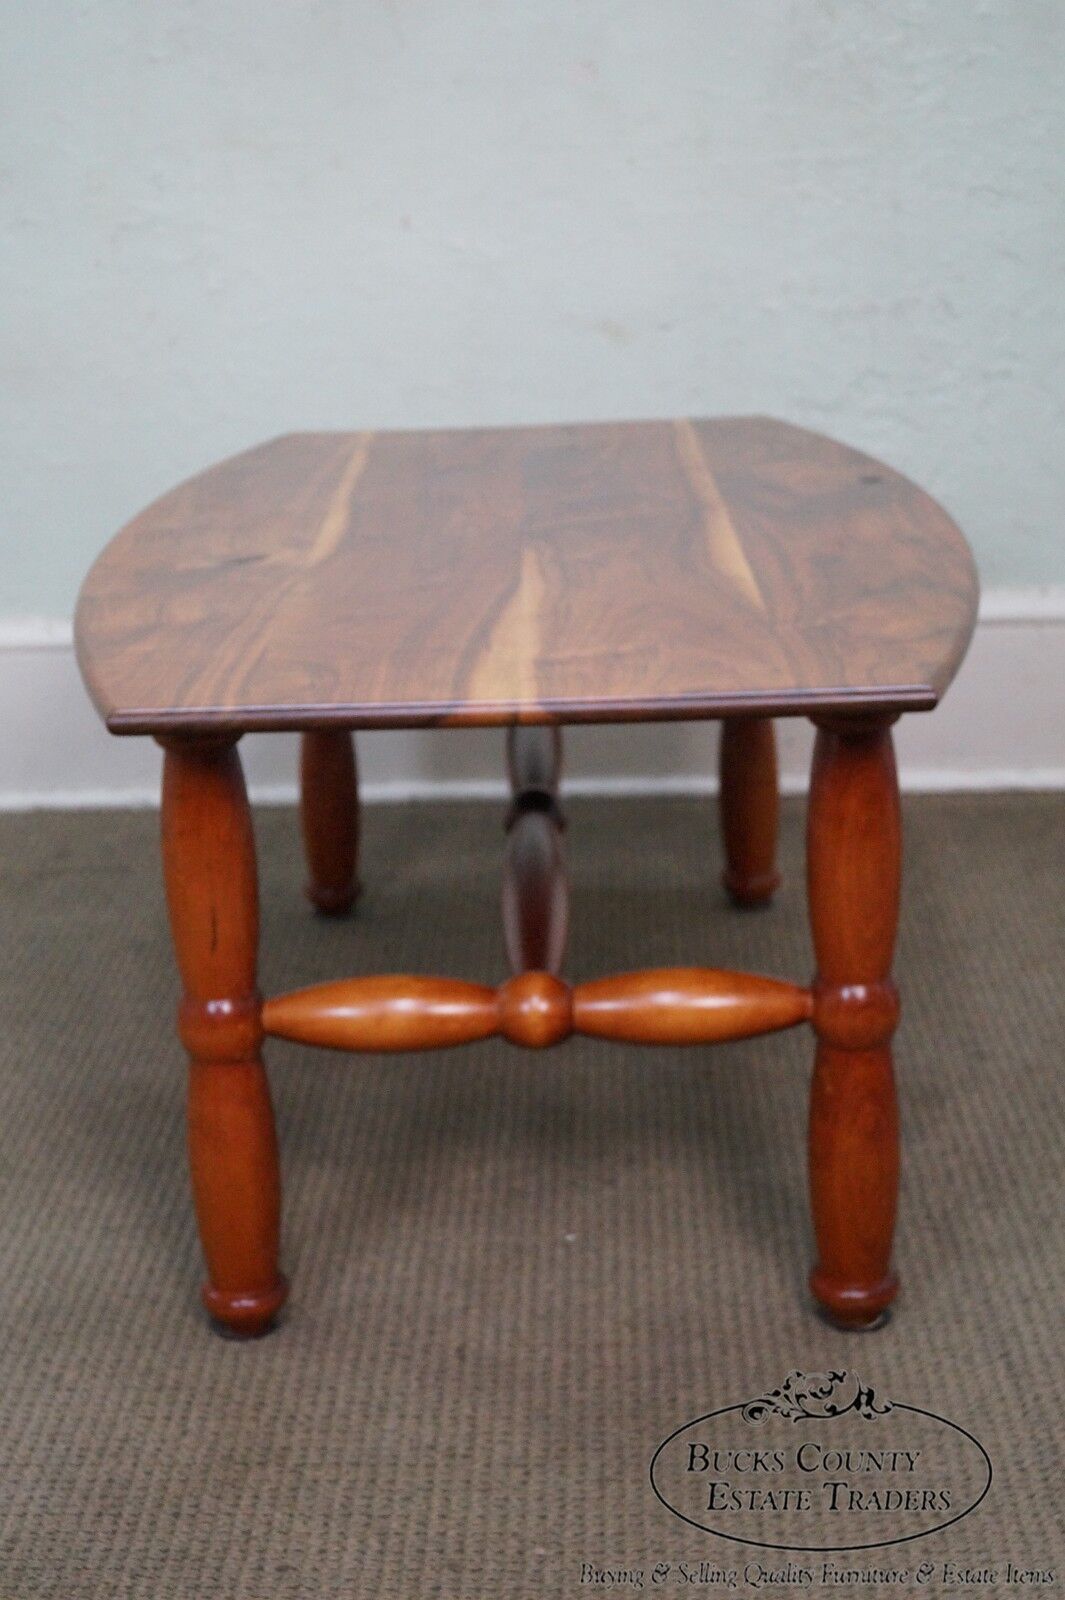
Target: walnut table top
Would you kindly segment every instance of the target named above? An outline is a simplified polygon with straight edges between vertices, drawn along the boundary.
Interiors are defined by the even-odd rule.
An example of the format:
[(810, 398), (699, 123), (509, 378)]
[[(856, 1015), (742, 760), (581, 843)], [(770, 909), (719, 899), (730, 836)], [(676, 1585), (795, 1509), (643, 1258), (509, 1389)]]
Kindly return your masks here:
[(974, 622), (978, 586), (967, 545), (948, 515), (918, 486), (864, 454), (802, 429), (761, 417), (451, 431), (298, 434), (280, 438), (216, 465), (163, 496), (119, 533), (90, 570), (75, 618), (79, 661), (95, 704), (115, 733), (629, 720), (811, 712), (867, 706), (890, 712), (930, 708), (939, 700), (964, 654)]

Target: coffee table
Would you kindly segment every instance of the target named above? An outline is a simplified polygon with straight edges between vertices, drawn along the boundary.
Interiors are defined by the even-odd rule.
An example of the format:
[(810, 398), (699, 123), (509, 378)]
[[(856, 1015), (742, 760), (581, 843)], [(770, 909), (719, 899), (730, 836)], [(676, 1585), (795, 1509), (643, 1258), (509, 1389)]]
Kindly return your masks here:
[[(933, 709), (962, 661), (974, 623), (978, 585), (969, 549), (951, 519), (926, 493), (882, 463), (834, 441), (768, 418), (729, 418), (481, 430), (287, 435), (223, 462), (166, 494), (119, 533), (90, 570), (76, 609), (77, 658), (92, 698), (113, 734), (154, 736), (163, 745), (162, 857), (182, 994), (177, 1027), (190, 1058), (188, 1121), (192, 1188), (207, 1270), (204, 1303), (218, 1324), (247, 1335), (268, 1329), (286, 1296), (278, 1264), (280, 1185), (273, 1114), (261, 1054), (264, 1036), (369, 1053), (464, 1046), (497, 1033), (527, 1049), (556, 1045), (574, 1032), (630, 1043), (707, 1045), (809, 1023), (816, 1037), (809, 1134), (810, 1188), (818, 1252), (811, 1287), (823, 1310), (845, 1328), (875, 1325), (897, 1292), (890, 1260), (899, 1164), (891, 1043), (900, 1008), (891, 973), (900, 892), (901, 822), (891, 728), (899, 714)], [(301, 808), (312, 903), (326, 915), (347, 912), (357, 892), (358, 801), (353, 729), (472, 725), (505, 727), (512, 798), (501, 904), (509, 978), (498, 986), (418, 974), (350, 977), (262, 1000), (256, 984), (258, 921), (255, 849), (237, 741), (249, 729), (301, 732)], [(558, 795), (562, 724), (660, 719), (718, 719), (726, 888), (739, 906), (764, 905), (776, 887), (777, 774), (772, 719), (805, 716), (817, 725), (808, 816), (808, 894), (817, 972), (810, 983), (695, 966), (612, 974), (572, 986), (562, 977), (568, 902)]]

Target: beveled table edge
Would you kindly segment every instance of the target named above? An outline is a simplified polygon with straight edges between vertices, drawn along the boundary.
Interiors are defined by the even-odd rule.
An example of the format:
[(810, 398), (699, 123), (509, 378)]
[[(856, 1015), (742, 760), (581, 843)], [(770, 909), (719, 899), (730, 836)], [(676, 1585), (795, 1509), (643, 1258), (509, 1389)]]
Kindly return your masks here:
[(731, 696), (694, 695), (669, 699), (635, 699), (544, 702), (533, 705), (523, 702), (465, 704), (404, 702), (399, 704), (270, 706), (231, 708), (142, 709), (101, 714), (109, 732), (123, 737), (136, 735), (302, 731), (319, 728), (378, 730), (425, 728), (567, 725), (705, 720), (717, 721), (746, 716), (801, 717), (833, 712), (896, 714), (935, 709), (945, 691), (924, 683), (859, 689), (748, 692)]

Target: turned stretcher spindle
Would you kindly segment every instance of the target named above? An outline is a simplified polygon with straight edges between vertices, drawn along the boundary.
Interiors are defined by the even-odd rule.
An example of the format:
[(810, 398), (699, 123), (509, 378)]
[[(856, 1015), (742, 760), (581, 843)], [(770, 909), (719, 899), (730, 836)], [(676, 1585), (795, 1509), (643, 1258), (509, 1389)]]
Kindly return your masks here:
[(508, 833), (502, 892), (502, 911), (507, 958), (513, 973), (540, 971), (556, 974), (561, 970), (568, 930), (569, 893), (562, 839), (563, 821), (557, 798), (562, 758), (560, 732), (554, 727), (517, 727), (507, 730), (507, 761), (513, 799), (507, 822)]
[(810, 1017), (813, 1004), (808, 990), (798, 985), (750, 973), (696, 967), (648, 970), (616, 974), (578, 985), (573, 994), (574, 1031), (628, 1043), (676, 1045), (726, 1042), (794, 1026)]
[(665, 968), (616, 974), (572, 987), (546, 971), (529, 971), (510, 978), (498, 989), (448, 978), (398, 975), (342, 979), (276, 997), (264, 1003), (262, 1018), (265, 1033), (299, 1042), (352, 1051), (384, 1052), (426, 1050), (468, 1043), (497, 1034), (531, 1049), (556, 1044), (573, 1032), (638, 1044), (704, 1044), (741, 1039), (794, 1026), (811, 1018), (814, 1000), (808, 988), (755, 974), (704, 968)]

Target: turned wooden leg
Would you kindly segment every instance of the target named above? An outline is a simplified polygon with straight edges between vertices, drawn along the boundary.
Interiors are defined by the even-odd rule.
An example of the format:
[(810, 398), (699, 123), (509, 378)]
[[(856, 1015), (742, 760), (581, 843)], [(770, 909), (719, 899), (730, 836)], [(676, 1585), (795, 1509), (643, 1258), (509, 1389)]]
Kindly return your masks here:
[(254, 841), (240, 760), (233, 739), (165, 741), (162, 808), (162, 849), (170, 921), (184, 993), (179, 1010), (179, 1034), (189, 1054), (188, 1141), (193, 1196), (208, 1276), (202, 1295), (210, 1315), (236, 1333), (257, 1334), (267, 1330), (284, 1300), (287, 1288), (278, 1270), (280, 1191), (277, 1146), (268, 1084), (261, 1060), (261, 1002), (256, 986), (258, 911)]
[(813, 762), (808, 831), (808, 892), (817, 965), (813, 1022), (817, 1037), (809, 1132), (811, 1198), (818, 1256), (810, 1281), (813, 1293), (827, 1313), (843, 1327), (868, 1327), (876, 1322), (896, 1295), (898, 1284), (890, 1262), (898, 1181), (898, 1124), (890, 1042), (898, 1019), (898, 997), (890, 976), (898, 916), (901, 854), (900, 810), (890, 720), (857, 722), (837, 719), (819, 725)]
[(722, 723), (719, 754), (721, 824), (726, 860), (723, 883), (734, 903), (744, 908), (766, 905), (781, 881), (776, 864), (779, 801), (775, 737), (772, 721), (766, 718), (729, 719)]
[(359, 808), (354, 738), (347, 730), (305, 732), (301, 740), (301, 820), (309, 878), (305, 893), (317, 910), (326, 915), (341, 915), (349, 911), (357, 895)]

